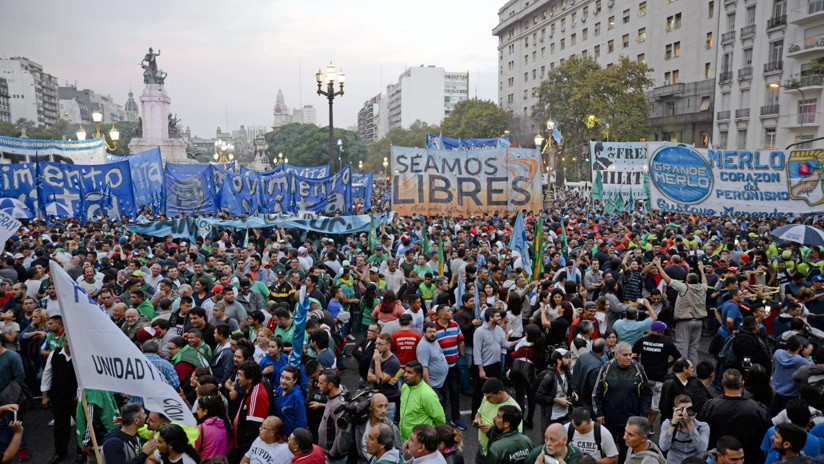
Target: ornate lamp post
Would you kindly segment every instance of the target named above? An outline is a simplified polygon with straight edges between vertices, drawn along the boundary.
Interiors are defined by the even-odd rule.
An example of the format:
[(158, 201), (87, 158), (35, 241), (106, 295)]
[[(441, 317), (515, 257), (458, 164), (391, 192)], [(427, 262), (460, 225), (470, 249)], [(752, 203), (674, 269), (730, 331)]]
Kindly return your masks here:
[[(344, 91), (345, 74), (339, 70), (330, 62), (326, 69), (325, 73), (319, 70), (316, 77), (318, 87), (316, 93), (327, 97), (329, 105), (329, 164), (331, 169), (334, 163), (334, 148), (333, 105), (334, 97), (343, 95)], [(335, 91), (334, 87), (337, 82), (339, 85), (339, 90)], [(323, 89), (325, 83), (326, 90)]]
[(281, 164), (288, 163), (288, 157), (284, 158), (284, 157), (281, 151), (275, 159), (274, 157), (273, 162), (274, 166), (277, 166)]
[[(116, 150), (119, 140), (120, 134), (113, 124), (111, 129), (109, 132), (109, 136), (112, 141), (112, 146), (107, 142), (104, 134), (100, 130), (101, 123), (104, 115), (98, 111), (96, 111), (91, 114), (96, 127), (96, 131), (93, 135), (94, 138), (102, 138), (108, 150), (112, 152)], [(78, 140), (85, 140), (87, 135), (81, 124), (76, 134)]]
[(232, 152), (234, 148), (233, 144), (228, 143), (222, 140), (217, 140), (215, 143), (215, 152), (213, 157), (217, 163), (222, 164), (228, 163), (234, 160), (234, 156)]

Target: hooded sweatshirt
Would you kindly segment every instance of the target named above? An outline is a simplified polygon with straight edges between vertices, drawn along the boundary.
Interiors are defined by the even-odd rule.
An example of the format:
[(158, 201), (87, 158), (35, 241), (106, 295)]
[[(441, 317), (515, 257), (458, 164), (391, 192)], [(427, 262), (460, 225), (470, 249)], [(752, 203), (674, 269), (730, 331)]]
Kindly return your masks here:
[(217, 456), (226, 456), (229, 452), (231, 448), (231, 443), (228, 436), (224, 421), (214, 416), (207, 419), (198, 426), (200, 433), (196, 442), (195, 447), (201, 454), (202, 459), (206, 459)]
[(393, 448), (389, 450), (376, 460), (375, 459), (375, 464), (402, 464), (403, 460), (401, 459), (400, 454), (398, 449)]
[(799, 395), (800, 391), (801, 383), (793, 381), (792, 377), (793, 373), (804, 366), (814, 364), (811, 360), (805, 358), (797, 354), (793, 354), (783, 349), (775, 350), (773, 358), (775, 368), (771, 382), (776, 391), (776, 394), (786, 397), (795, 397)]
[(648, 440), (649, 448), (638, 453), (634, 453), (632, 449), (628, 449), (625, 464), (665, 464), (667, 462), (658, 446), (653, 442)]

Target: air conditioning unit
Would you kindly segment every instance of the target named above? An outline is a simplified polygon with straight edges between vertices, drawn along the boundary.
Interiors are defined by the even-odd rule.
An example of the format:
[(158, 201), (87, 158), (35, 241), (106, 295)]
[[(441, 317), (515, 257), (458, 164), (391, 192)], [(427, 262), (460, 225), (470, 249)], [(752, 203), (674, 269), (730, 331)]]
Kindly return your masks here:
[(561, 31), (563, 34), (565, 32), (565, 28), (561, 28), (560, 32)]
[(595, 9), (595, 10), (593, 14), (596, 15), (602, 10), (599, 8)]
[(539, 40), (542, 44), (544, 41), (544, 37), (540, 37)]

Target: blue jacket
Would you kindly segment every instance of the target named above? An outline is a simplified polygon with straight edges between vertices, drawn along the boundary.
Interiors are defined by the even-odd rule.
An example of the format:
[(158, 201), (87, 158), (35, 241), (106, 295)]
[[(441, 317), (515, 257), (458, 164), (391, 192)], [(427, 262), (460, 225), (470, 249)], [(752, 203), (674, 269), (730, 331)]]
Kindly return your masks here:
[(787, 397), (796, 397), (800, 394), (801, 383), (793, 381), (792, 374), (803, 366), (813, 364), (811, 360), (805, 358), (797, 354), (792, 354), (782, 349), (774, 351), (773, 359), (775, 368), (771, 382), (776, 391), (776, 394)]
[(214, 354), (211, 362), (212, 372), (215, 377), (218, 381), (219, 385), (223, 385), (230, 375), (233, 368), (233, 354), (230, 348), (215, 347), (218, 349)]
[(266, 376), (273, 388), (279, 386), (280, 375), (283, 369), (287, 365), (288, 359), (288, 355), (282, 352), (279, 360), (275, 360), (267, 353), (259, 364), (262, 370), (271, 365), (274, 369), (272, 373), (264, 375)]
[(280, 418), (283, 423), (285, 434), (290, 435), (295, 428), (307, 428), (307, 421), (304, 396), (299, 387), (295, 386), (284, 395), (282, 387), (278, 386), (276, 391), (275, 400), (275, 414)]

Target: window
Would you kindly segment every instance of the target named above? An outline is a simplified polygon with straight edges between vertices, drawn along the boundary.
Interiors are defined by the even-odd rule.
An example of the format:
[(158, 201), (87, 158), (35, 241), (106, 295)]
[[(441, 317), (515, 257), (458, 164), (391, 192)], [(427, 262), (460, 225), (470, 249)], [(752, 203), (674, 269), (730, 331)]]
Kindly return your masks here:
[(673, 56), (675, 57), (679, 57), (680, 55), (680, 42), (675, 42), (673, 46)]
[(665, 60), (668, 60), (672, 58), (672, 44), (667, 44), (665, 47)]
[(732, 54), (733, 53), (729, 52), (723, 55), (722, 60), (722, 69), (721, 67), (722, 72), (727, 72), (731, 71), (732, 63)]
[(609, 40), (608, 43), (608, 53), (612, 53), (614, 50), (614, 40)]
[(644, 28), (642, 28), (638, 30), (638, 35), (637, 40), (640, 44), (640, 42), (645, 42), (646, 38), (646, 29)]
[(744, 149), (747, 145), (747, 131), (748, 130), (744, 129), (742, 130), (738, 130), (737, 137), (737, 148), (740, 149)]
[(701, 98), (700, 111), (705, 111), (709, 110), (711, 101), (711, 99), (709, 96), (705, 96)]
[(705, 63), (704, 69), (704, 73), (705, 79), (709, 79), (711, 76), (711, 63)]
[(708, 32), (706, 38), (706, 47), (707, 49), (711, 49), (713, 44), (712, 32)]
[(588, 29), (586, 28), (585, 27), (582, 31), (582, 40), (587, 40), (588, 36)]
[(664, 75), (664, 85), (670, 85), (671, 83), (671, 72), (665, 72)]
[(755, 24), (756, 16), (756, 6), (752, 6), (747, 8), (746, 13), (746, 20), (747, 20), (746, 24), (749, 25)]
[(741, 89), (739, 94), (740, 96), (739, 100), (740, 104), (739, 106), (744, 106), (744, 103), (749, 104), (750, 89)]
[(594, 35), (596, 36), (600, 35), (600, 32), (601, 28), (600, 23), (596, 23), (594, 27)]
[(545, 56), (545, 52), (546, 48), (544, 47), (542, 47), (541, 50), (541, 58), (544, 58)]
[(565, 30), (565, 19), (561, 19), (560, 24), (560, 25), (562, 32)]
[(536, 61), (537, 55), (537, 51), (533, 51), (532, 54), (532, 58), (533, 62)]
[(787, 4), (786, 0), (775, 0), (773, 7), (773, 17), (779, 17), (786, 14)]
[(629, 34), (626, 34), (622, 36), (622, 47), (624, 48), (628, 48), (629, 44)]
[(524, 82), (528, 82), (528, 72), (525, 72), (524, 75)]
[(637, 55), (637, 62), (642, 64), (645, 63), (645, 54), (641, 54)]
[(596, 45), (594, 48), (594, 57), (596, 58), (600, 57), (600, 45)]
[(708, 14), (708, 18), (712, 18), (714, 14), (714, 1), (709, 1), (708, 4), (708, 8), (707, 12)]
[(555, 45), (556, 44), (552, 43), (550, 45), (550, 53), (553, 54), (555, 53)]
[(764, 147), (767, 148), (775, 148), (776, 136), (776, 128), (765, 128)]
[(524, 40), (524, 46), (527, 47), (529, 46), (529, 37), (525, 37)]
[(807, 99), (798, 101), (798, 124), (807, 123), (811, 123), (815, 122), (815, 115), (817, 103), (817, 99)]
[(667, 116), (674, 116), (675, 114), (675, 102), (673, 101), (668, 101), (667, 103), (666, 101), (665, 114)]
[(524, 55), (524, 64), (528, 64), (528, 61), (529, 55)]
[(783, 40), (781, 40), (770, 43), (769, 62), (777, 62), (782, 60), (783, 54)]
[(675, 15), (667, 17), (666, 31), (671, 31), (680, 28), (681, 24), (681, 13), (678, 13)]
[(571, 16), (571, 26), (573, 27), (576, 25), (577, 21), (577, 13), (575, 12), (573, 12)]
[(728, 143), (728, 132), (719, 132), (719, 139), (720, 145), (718, 145), (718, 147), (723, 148), (727, 147)]
[(646, 16), (646, 2), (641, 2), (639, 5), (639, 11), (638, 16), (641, 17)]
[(743, 64), (746, 68), (747, 67), (752, 65), (752, 48), (744, 49)]
[(735, 14), (734, 12), (727, 15), (727, 30), (730, 31), (734, 31), (735, 29)]
[(565, 39), (562, 38), (560, 41), (560, 49), (563, 50), (564, 50), (565, 46)]
[(610, 16), (609, 19), (609, 24), (608, 29), (611, 30), (614, 28), (614, 24), (615, 18), (614, 16)]
[(675, 70), (673, 71), (672, 72), (672, 83), (674, 84), (680, 82), (680, 79), (679, 70)]
[(535, 69), (533, 69), (532, 74), (532, 78), (535, 79), (537, 78), (537, 70)]
[(576, 43), (576, 34), (572, 33), (570, 37), (570, 43), (571, 45), (575, 45)]
[(582, 58), (587, 58), (587, 56), (588, 54), (586, 49), (585, 48), (582, 52)]
[(629, 23), (630, 19), (630, 11), (629, 9), (625, 9), (623, 13), (623, 22), (624, 24)]

